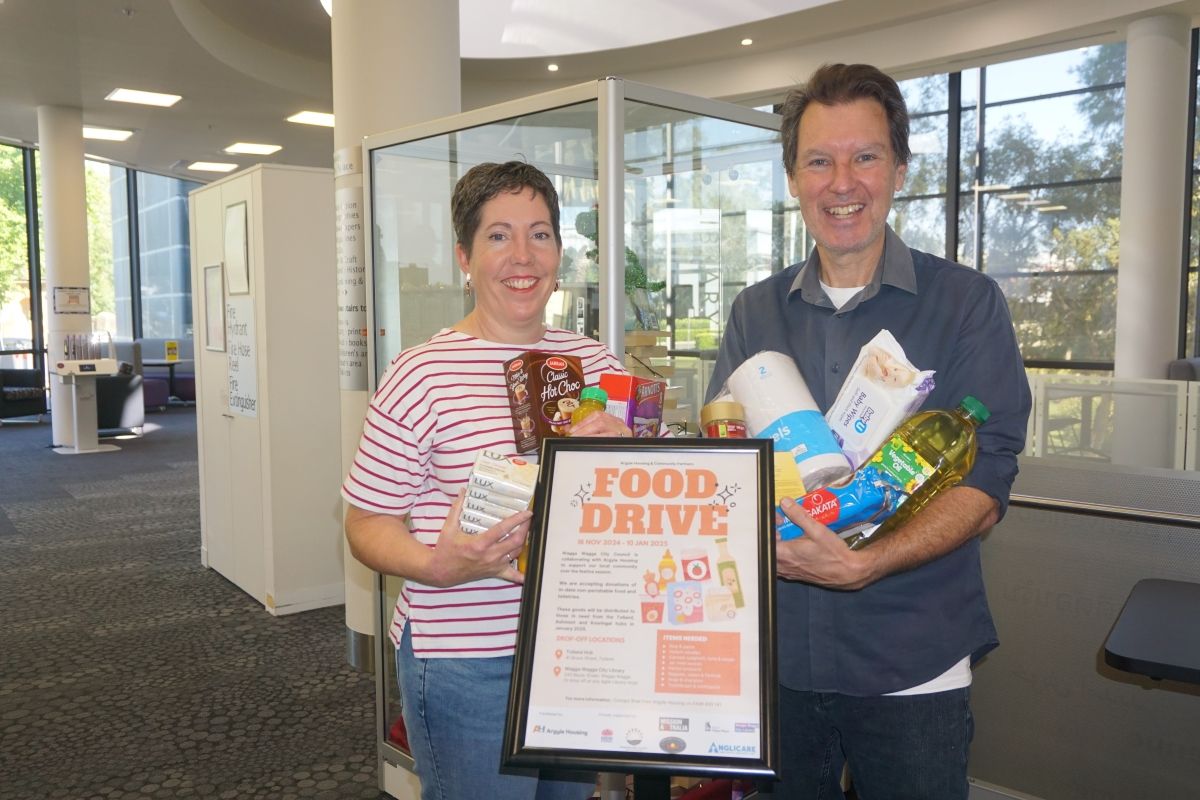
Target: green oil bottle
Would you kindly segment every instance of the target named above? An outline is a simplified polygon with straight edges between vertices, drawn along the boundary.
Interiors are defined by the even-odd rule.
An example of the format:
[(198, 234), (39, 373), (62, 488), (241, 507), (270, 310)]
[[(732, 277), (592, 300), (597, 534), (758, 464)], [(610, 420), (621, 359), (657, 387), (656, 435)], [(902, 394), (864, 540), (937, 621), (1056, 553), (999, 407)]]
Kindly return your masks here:
[(860, 549), (902, 525), (925, 507), (934, 496), (960, 482), (972, 469), (976, 454), (976, 428), (989, 418), (990, 413), (984, 404), (968, 394), (954, 411), (931, 410), (918, 413), (900, 425), (864, 466), (876, 468), (901, 490), (896, 511), (876, 528), (853, 535), (846, 540), (852, 549)]

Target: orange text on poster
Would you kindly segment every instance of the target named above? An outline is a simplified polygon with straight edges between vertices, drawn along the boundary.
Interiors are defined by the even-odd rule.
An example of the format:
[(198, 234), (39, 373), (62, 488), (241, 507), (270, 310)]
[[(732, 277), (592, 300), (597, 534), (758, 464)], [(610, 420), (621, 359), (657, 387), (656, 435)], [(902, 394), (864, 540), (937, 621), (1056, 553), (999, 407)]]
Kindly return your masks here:
[(673, 693), (735, 696), (740, 694), (740, 632), (673, 631), (659, 630), (657, 637), (655, 668), (655, 691), (661, 693)]

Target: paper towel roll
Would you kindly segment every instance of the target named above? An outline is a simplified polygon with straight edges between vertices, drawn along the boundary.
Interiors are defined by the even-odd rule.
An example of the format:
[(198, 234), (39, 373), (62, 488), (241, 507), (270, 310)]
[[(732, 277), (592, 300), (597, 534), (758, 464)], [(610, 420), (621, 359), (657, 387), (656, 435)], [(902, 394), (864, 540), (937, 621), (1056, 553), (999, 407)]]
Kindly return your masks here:
[(747, 359), (729, 376), (726, 386), (736, 401), (744, 405), (747, 428), (753, 437), (774, 439), (776, 452), (792, 452), (807, 492), (845, 478), (852, 472), (850, 462), (842, 452), (791, 356), (773, 351), (762, 351)]

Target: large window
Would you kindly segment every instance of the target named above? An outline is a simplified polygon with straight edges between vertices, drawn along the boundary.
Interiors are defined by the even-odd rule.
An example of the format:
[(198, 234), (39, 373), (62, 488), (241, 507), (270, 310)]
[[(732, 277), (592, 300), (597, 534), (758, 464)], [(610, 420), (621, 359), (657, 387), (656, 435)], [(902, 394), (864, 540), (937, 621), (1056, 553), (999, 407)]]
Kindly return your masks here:
[(1026, 361), (1033, 366), (1099, 370), (1111, 369), (1114, 353), (1124, 107), (1125, 44), (1115, 43), (1007, 62), (951, 74), (924, 77), (900, 83), (910, 112), (911, 161), (904, 186), (894, 201), (891, 224), (909, 245), (972, 265), (995, 278), (1006, 293)]
[(128, 303), (128, 274), (128, 237), (125, 232), (127, 219), (125, 196), (124, 169), (88, 160), (85, 164), (85, 192), (87, 212), (90, 293), (93, 330), (109, 332), (114, 338), (133, 338), (129, 317), (119, 314), (116, 299), (121, 286)]
[(35, 312), (31, 288), (33, 277), (29, 255), (29, 232), (26, 195), (26, 176), (29, 168), (27, 151), (20, 148), (0, 145), (0, 368), (33, 367), (35, 352), (33, 338)]
[(1200, 72), (1197, 68), (1198, 51), (1200, 47), (1200, 30), (1192, 29), (1192, 57), (1193, 71), (1192, 94), (1192, 117), (1193, 139), (1189, 186), (1190, 198), (1189, 234), (1187, 251), (1185, 344), (1182, 352), (1192, 357), (1200, 357), (1200, 290), (1198, 286), (1198, 260), (1200, 256), (1200, 139), (1200, 111), (1196, 99), (1200, 92)]
[(1115, 43), (1009, 62), (962, 73), (960, 141), (964, 158), (960, 186), (958, 259), (994, 276), (1008, 298), (1024, 356), (1031, 365), (1110, 369), (1114, 356), (1124, 104), (1125, 44)]
[(140, 172), (137, 176), (137, 220), (142, 336), (161, 338), (192, 338), (192, 327), (190, 288), (189, 233), (187, 193), (201, 184)]

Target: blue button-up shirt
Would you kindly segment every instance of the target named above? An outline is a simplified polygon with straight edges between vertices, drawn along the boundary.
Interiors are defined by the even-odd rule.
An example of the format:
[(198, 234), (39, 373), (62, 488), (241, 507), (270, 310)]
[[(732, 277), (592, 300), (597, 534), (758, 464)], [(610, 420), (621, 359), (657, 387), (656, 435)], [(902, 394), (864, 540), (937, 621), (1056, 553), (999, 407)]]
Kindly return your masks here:
[[(969, 393), (983, 402), (992, 414), (979, 430), (976, 464), (963, 483), (989, 494), (1004, 514), (1026, 432), (1032, 400), (1007, 305), (997, 283), (980, 272), (907, 247), (888, 227), (883, 255), (870, 284), (837, 310), (819, 284), (819, 256), (815, 249), (809, 259), (744, 290), (734, 302), (707, 395), (716, 396), (729, 374), (749, 356), (766, 349), (791, 354), (822, 412), (829, 409), (862, 347), (882, 329), (890, 330), (918, 370), (935, 370), (936, 387), (922, 407), (952, 409)], [(781, 683), (793, 689), (876, 695), (910, 688), (938, 676), (968, 654), (976, 659), (998, 644), (982, 580), (979, 541), (976, 537), (950, 553), (913, 570), (892, 575), (858, 591), (833, 591), (794, 581), (778, 581), (778, 652)]]

